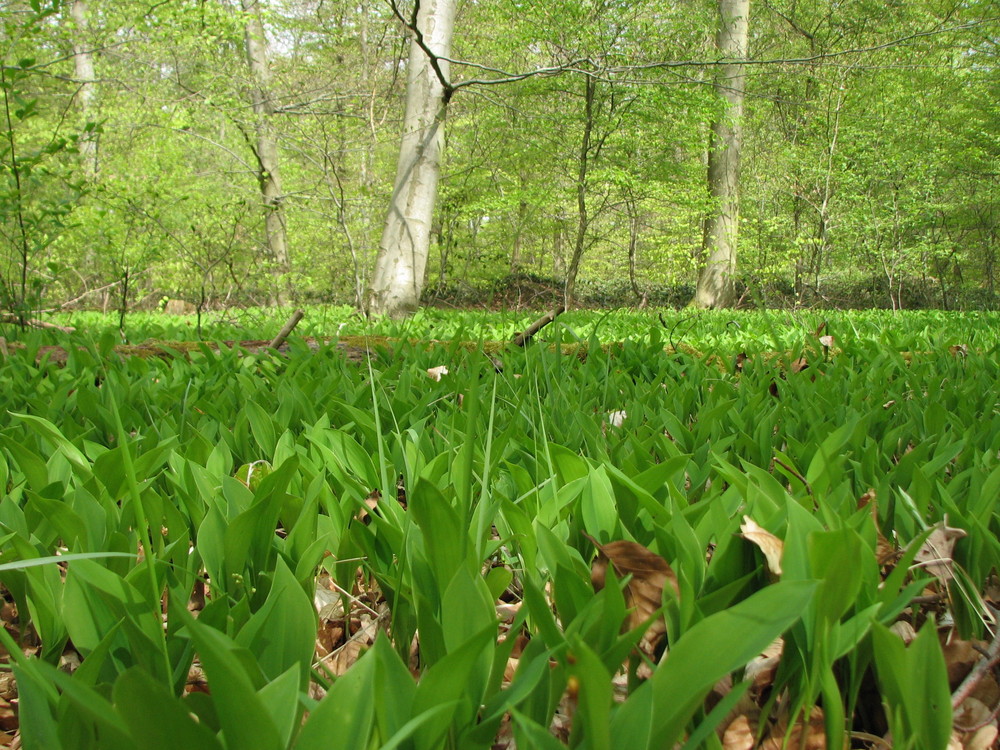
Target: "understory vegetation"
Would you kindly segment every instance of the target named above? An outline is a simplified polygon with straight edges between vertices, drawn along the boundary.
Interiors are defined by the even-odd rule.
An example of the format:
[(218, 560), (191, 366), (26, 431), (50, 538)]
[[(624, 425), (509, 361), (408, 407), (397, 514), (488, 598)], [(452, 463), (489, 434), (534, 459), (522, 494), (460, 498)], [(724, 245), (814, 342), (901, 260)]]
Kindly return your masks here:
[[(528, 322), (518, 315), (423, 312), (403, 323), (369, 324), (340, 310), (311, 310), (282, 353), (230, 346), (151, 349), (155, 356), (120, 356), (118, 318), (77, 317), (93, 335), (30, 331), (5, 341), (0, 373), (0, 581), (3, 595), (0, 723), (24, 748), (573, 748), (767, 747), (989, 748), (996, 739), (996, 622), (1000, 473), (998, 322), (994, 315), (837, 313), (824, 318), (763, 313), (575, 313), (558, 319), (525, 348), (501, 344)], [(199, 337), (190, 318), (135, 316), (130, 339), (270, 339), (277, 325), (249, 313), (240, 321), (207, 320)], [(337, 335), (371, 343), (360, 364), (343, 357)], [(66, 353), (55, 365), (50, 344)]]

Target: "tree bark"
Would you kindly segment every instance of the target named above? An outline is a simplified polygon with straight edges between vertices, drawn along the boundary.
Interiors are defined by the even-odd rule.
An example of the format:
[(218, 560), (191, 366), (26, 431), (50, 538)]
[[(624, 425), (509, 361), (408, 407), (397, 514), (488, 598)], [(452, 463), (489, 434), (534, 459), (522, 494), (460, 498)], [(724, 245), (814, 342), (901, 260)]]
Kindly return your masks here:
[[(72, 37), (73, 45), (74, 74), (79, 87), (77, 94), (81, 117), (85, 126), (95, 121), (95, 86), (96, 76), (92, 53), (87, 41), (88, 11), (85, 0), (72, 0), (69, 10), (74, 26)], [(98, 159), (97, 142), (93, 130), (87, 128), (78, 142), (79, 151), (84, 173), (88, 181), (94, 179), (98, 170)]]
[(704, 308), (718, 308), (730, 305), (734, 295), (734, 276), (736, 268), (739, 215), (739, 179), (742, 138), (742, 119), (745, 79), (744, 66), (740, 61), (746, 58), (748, 50), (748, 21), (750, 0), (719, 0), (720, 24), (716, 40), (717, 49), (727, 63), (722, 65), (715, 85), (724, 103), (724, 111), (712, 125), (708, 170), (708, 187), (715, 206), (704, 227), (703, 252), (705, 263), (701, 270), (693, 305)]
[[(406, 108), (395, 181), (368, 294), (368, 314), (404, 317), (418, 309), (429, 251), (431, 228), (444, 142), (444, 122), (450, 90), (446, 86), (450, 66), (445, 59), (449, 56), (455, 16), (455, 0), (421, 0), (417, 6), (416, 29), (409, 53)], [(417, 33), (435, 59), (440, 77), (427, 53), (418, 42)]]
[(593, 76), (585, 76), (584, 126), (580, 149), (576, 187), (578, 215), (577, 230), (573, 253), (567, 270), (564, 294), (564, 309), (570, 309), (575, 299), (575, 285), (586, 242), (589, 220), (586, 201), (589, 160), (594, 122), (594, 104), (597, 82)]
[(287, 304), (289, 293), (288, 275), (290, 264), (278, 151), (271, 120), (274, 110), (270, 95), (271, 71), (268, 59), (268, 48), (258, 0), (240, 0), (245, 19), (245, 49), (247, 62), (252, 80), (249, 95), (255, 121), (256, 141), (255, 154), (258, 165), (257, 175), (263, 203), (266, 240), (276, 286), (271, 302), (281, 305)]

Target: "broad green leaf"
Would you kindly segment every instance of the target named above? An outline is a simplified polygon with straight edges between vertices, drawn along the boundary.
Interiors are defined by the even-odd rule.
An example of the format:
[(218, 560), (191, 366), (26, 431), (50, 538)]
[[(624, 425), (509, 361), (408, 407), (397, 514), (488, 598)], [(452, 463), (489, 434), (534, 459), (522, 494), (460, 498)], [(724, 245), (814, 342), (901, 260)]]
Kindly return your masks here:
[(190, 712), (179, 698), (141, 669), (133, 668), (120, 675), (114, 686), (113, 699), (116, 710), (130, 730), (135, 746), (157, 750), (175, 750), (182, 747), (194, 750), (221, 750), (222, 746), (212, 731), (192, 719)]
[(262, 671), (269, 680), (275, 680), (289, 669), (298, 668), (299, 688), (305, 689), (308, 679), (308, 666), (314, 653), (316, 633), (316, 613), (312, 603), (283, 560), (278, 557), (270, 591), (263, 605), (241, 629), (235, 640), (238, 645), (247, 649), (254, 654)]
[(375, 695), (374, 688), (375, 659), (370, 651), (360, 658), (345, 674), (338, 678), (316, 708), (312, 710), (295, 744), (296, 750), (312, 750), (319, 747), (328, 750), (354, 750), (367, 747), (373, 730), (375, 705), (379, 698)]
[(615, 742), (621, 742), (623, 737), (633, 736), (644, 727), (650, 727), (647, 747), (656, 748), (670, 746), (681, 739), (685, 727), (707, 693), (719, 678), (744, 666), (798, 619), (814, 594), (816, 583), (810, 581), (778, 582), (758, 592), (742, 602), (702, 620), (681, 636), (649, 681), (636, 690), (614, 715), (612, 721), (612, 736)]
[(212, 687), (212, 696), (221, 725), (223, 737), (227, 747), (238, 747), (245, 750), (275, 750), (282, 747), (280, 732), (272, 719), (269, 711), (257, 693), (256, 683), (264, 681), (262, 676), (248, 671), (248, 652), (244, 652), (228, 637), (195, 619), (185, 616), (186, 626), (198, 652), (209, 683)]
[(908, 746), (927, 749), (945, 747), (950, 740), (952, 728), (952, 711), (946, 664), (933, 621), (928, 621), (908, 648), (899, 636), (884, 626), (876, 624), (872, 632), (876, 670), (893, 735), (912, 743)]

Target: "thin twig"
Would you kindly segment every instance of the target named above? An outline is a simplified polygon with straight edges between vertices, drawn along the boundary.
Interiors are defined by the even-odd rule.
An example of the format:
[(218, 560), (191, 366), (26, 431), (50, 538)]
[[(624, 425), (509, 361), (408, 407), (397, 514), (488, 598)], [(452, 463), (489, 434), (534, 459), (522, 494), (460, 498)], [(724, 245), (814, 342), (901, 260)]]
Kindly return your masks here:
[(292, 315), (274, 339), (270, 342), (269, 347), (273, 349), (277, 349), (281, 346), (298, 323), (304, 317), (304, 313), (301, 309), (297, 309)]
[(564, 305), (559, 305), (554, 309), (541, 317), (534, 322), (524, 331), (515, 336), (514, 340), (514, 344), (519, 347), (524, 347), (538, 332), (542, 328), (555, 320), (565, 309)]
[(977, 662), (969, 673), (952, 695), (952, 706), (955, 710), (975, 689), (982, 680), (1000, 661), (1000, 627), (997, 623), (998, 610), (987, 604), (988, 609), (993, 616), (995, 627), (993, 639), (983, 657)]
[(814, 496), (814, 494), (811, 486), (807, 479), (797, 470), (793, 467), (789, 466), (779, 459), (775, 458), (774, 460), (775, 464), (783, 468), (791, 474), (803, 484), (810, 496)]

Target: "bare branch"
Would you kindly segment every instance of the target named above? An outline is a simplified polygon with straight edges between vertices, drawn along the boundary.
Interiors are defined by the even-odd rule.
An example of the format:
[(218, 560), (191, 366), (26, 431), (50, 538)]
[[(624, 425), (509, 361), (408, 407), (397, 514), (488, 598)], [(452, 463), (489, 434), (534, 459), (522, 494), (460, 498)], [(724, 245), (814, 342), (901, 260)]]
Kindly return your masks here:
[[(953, 26), (926, 29), (870, 46), (823, 52), (803, 57), (732, 60), (727, 58), (703, 60), (659, 61), (627, 65), (601, 66), (592, 58), (578, 58), (565, 63), (516, 72), (479, 63), (436, 55), (429, 49), (416, 23), (416, 16), (420, 6), (420, 0), (416, 0), (412, 17), (409, 21), (404, 17), (395, 0), (389, 0), (390, 7), (398, 20), (412, 32), (415, 41), (428, 57), (433, 70), (444, 88), (444, 100), (446, 104), (455, 92), (463, 88), (509, 84), (535, 77), (551, 77), (567, 73), (575, 73), (608, 81), (612, 77), (653, 70), (692, 68), (704, 68), (737, 64), (756, 67), (780, 65), (810, 65), (820, 62), (881, 51), (908, 44), (917, 40), (942, 34), (960, 32), (997, 23), (1000, 17), (991, 17)], [(454, 82), (450, 81), (441, 68), (441, 62), (496, 75), (491, 78), (472, 78)], [(640, 80), (631, 80), (634, 84), (653, 83)]]
[(441, 67), (441, 60), (448, 61), (448, 58), (441, 57), (432, 51), (427, 44), (421, 31), (418, 26), (417, 19), (420, 7), (420, 0), (415, 0), (411, 21), (407, 21), (401, 13), (395, 0), (389, 0), (393, 13), (412, 33), (415, 41), (420, 48), (427, 56), (431, 66), (443, 89), (443, 94), (442, 98), (445, 105), (450, 101), (455, 89)]

